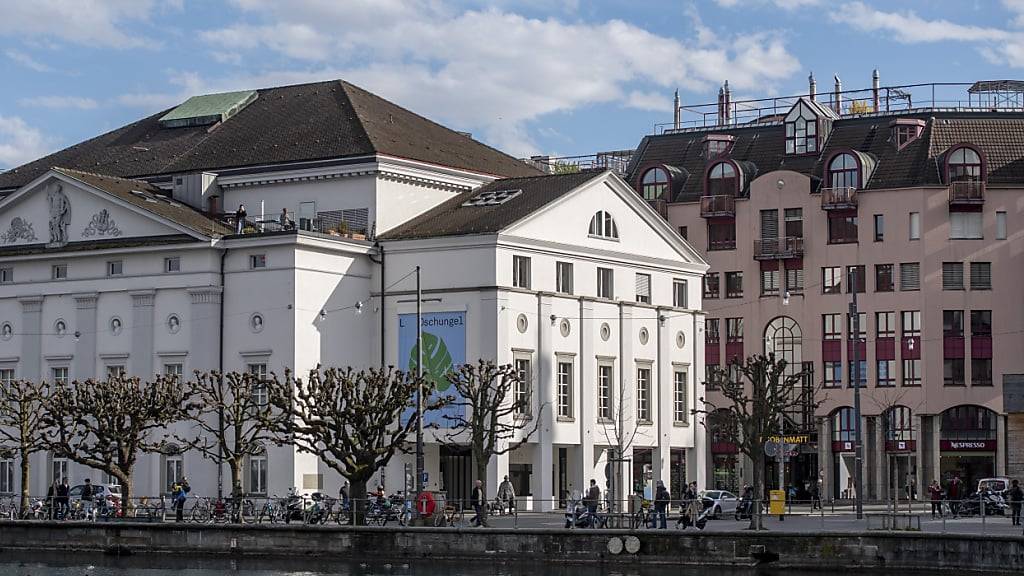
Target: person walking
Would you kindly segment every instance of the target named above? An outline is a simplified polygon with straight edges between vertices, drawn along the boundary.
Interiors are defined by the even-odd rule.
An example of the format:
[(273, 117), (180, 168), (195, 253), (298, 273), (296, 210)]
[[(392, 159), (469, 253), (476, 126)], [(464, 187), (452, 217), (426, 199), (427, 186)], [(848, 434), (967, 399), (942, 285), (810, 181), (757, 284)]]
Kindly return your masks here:
[(822, 509), (821, 496), (821, 491), (820, 493), (821, 486), (820, 482), (816, 481), (811, 485), (811, 494), (812, 510), (818, 510)]
[(291, 218), (286, 207), (283, 208), (279, 218), (279, 223), (282, 229), (287, 230), (294, 229), (294, 222)]
[(471, 494), (471, 504), (476, 515), (471, 519), (471, 525), (478, 527), (487, 527), (485, 511), (486, 502), (481, 480), (477, 479), (474, 483), (474, 487)]
[(339, 497), (341, 504), (343, 510), (348, 510), (350, 505), (349, 484), (346, 480), (342, 485), (339, 490)]
[(937, 479), (933, 481), (928, 489), (931, 503), (931, 513), (933, 520), (935, 517), (937, 511), (940, 518), (943, 517), (942, 502), (943, 491)]
[(595, 479), (590, 479), (590, 486), (584, 499), (584, 502), (587, 508), (588, 513), (589, 525), (592, 527), (596, 519), (598, 506), (601, 500), (601, 491)]
[(56, 494), (58, 483), (55, 479), (49, 487), (47, 491), (45, 502), (48, 518), (46, 519), (52, 520), (56, 518)]
[(656, 490), (654, 501), (655, 515), (652, 521), (652, 527), (653, 529), (656, 522), (659, 529), (667, 529), (667, 512), (670, 501), (670, 494), (662, 480), (658, 480)]
[(244, 204), (240, 204), (236, 212), (236, 234), (242, 234), (245, 227), (247, 214)]
[(964, 496), (962, 488), (962, 483), (958, 475), (954, 475), (953, 479), (951, 480), (947, 490), (947, 497), (950, 502), (951, 511), (954, 519), (958, 517), (960, 509), (961, 499)]
[(1022, 506), (1024, 506), (1024, 491), (1021, 487), (1018, 480), (1013, 479), (1007, 495), (1011, 506), (1011, 513), (1012, 525), (1021, 526), (1021, 518)]
[(503, 480), (499, 486), (497, 497), (500, 508), (499, 512), (504, 513), (506, 506), (510, 514), (515, 507), (515, 490), (510, 480), (508, 475), (505, 475)]
[(82, 503), (83, 511), (86, 519), (92, 519), (94, 493), (94, 489), (90, 478), (85, 478), (84, 484), (80, 498)]
[(66, 478), (65, 477), (57, 487), (56, 494), (56, 498), (59, 517), (63, 519), (67, 517), (69, 510), (69, 493), (70, 489)]

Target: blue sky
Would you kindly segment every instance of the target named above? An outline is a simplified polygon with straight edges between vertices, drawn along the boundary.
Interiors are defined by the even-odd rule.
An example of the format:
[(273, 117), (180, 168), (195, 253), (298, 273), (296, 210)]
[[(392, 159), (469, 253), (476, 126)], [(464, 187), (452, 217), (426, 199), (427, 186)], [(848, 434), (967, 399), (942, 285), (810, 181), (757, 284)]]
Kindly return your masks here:
[(659, 122), (671, 121), (671, 92), (678, 87), (684, 104), (714, 101), (721, 82), (728, 79), (736, 98), (794, 94), (805, 91), (808, 71), (816, 73), (820, 92), (831, 88), (833, 74), (840, 74), (847, 89), (869, 87), (872, 68), (880, 68), (884, 85), (1024, 77), (1024, 0), (694, 0), (688, 1), (588, 0), (221, 0), (3, 0), (0, 11), (0, 168), (11, 167), (179, 103), (190, 95), (335, 78), (347, 79), (413, 110), (519, 156), (539, 153), (569, 155), (632, 147)]

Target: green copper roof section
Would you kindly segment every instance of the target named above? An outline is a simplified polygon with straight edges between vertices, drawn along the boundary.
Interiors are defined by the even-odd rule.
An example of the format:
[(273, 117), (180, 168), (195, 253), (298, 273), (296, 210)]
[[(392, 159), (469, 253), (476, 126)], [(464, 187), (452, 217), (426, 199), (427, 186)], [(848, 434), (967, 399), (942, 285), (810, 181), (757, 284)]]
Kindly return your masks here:
[(167, 128), (190, 126), (200, 126), (225, 121), (257, 98), (258, 94), (255, 90), (243, 91), (194, 96), (189, 99), (160, 118), (160, 124)]

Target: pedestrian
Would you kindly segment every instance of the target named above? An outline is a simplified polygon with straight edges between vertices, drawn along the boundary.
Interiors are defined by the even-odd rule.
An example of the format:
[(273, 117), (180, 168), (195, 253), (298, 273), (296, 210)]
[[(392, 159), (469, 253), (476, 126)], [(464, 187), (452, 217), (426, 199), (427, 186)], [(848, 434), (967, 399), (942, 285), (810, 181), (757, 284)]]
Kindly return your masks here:
[(242, 234), (245, 227), (247, 213), (244, 204), (240, 204), (236, 212), (236, 234)]
[(1021, 526), (1021, 518), (1022, 506), (1024, 506), (1024, 491), (1021, 487), (1018, 480), (1013, 479), (1007, 495), (1011, 506), (1012, 525)]
[(505, 475), (503, 481), (499, 486), (497, 496), (500, 508), (499, 512), (503, 513), (507, 505), (510, 514), (515, 507), (515, 490), (510, 480), (508, 475)]
[(951, 480), (947, 490), (947, 497), (950, 502), (951, 511), (954, 518), (958, 517), (960, 509), (960, 501), (963, 495), (962, 484), (958, 475), (954, 475), (953, 479)]
[(485, 511), (486, 502), (481, 480), (477, 479), (474, 483), (474, 487), (471, 494), (471, 502), (475, 515), (471, 520), (471, 525), (479, 527), (487, 527)]
[(294, 223), (291, 219), (288, 212), (287, 207), (283, 208), (279, 218), (279, 223), (283, 230), (290, 230), (294, 228)]
[(937, 479), (933, 481), (928, 489), (931, 503), (931, 513), (933, 520), (935, 517), (937, 511), (940, 518), (943, 517), (942, 506), (942, 499), (943, 491)]
[(191, 489), (187, 477), (184, 477), (181, 482), (176, 482), (172, 487), (172, 501), (175, 511), (176, 522), (183, 522), (183, 511), (186, 500)]
[(339, 497), (343, 510), (348, 510), (350, 505), (349, 486), (348, 481), (344, 482), (339, 490)]
[(654, 501), (655, 515), (652, 521), (652, 527), (653, 529), (656, 521), (659, 529), (667, 529), (667, 511), (670, 501), (670, 494), (662, 480), (658, 480)]
[(84, 480), (84, 484), (80, 498), (85, 516), (86, 519), (92, 519), (93, 504), (94, 488), (91, 483), (91, 479), (87, 478)]
[(69, 493), (70, 489), (66, 478), (65, 477), (57, 487), (56, 497), (59, 517), (63, 519), (67, 517), (69, 510)]
[(55, 479), (48, 488), (46, 496), (46, 504), (48, 519), (55, 519), (56, 509), (56, 499), (55, 497), (58, 484), (57, 480)]
[(598, 506), (601, 499), (601, 491), (595, 479), (590, 479), (590, 486), (584, 500), (588, 513), (588, 521), (590, 526), (593, 526), (596, 519)]
[(820, 490), (821, 486), (818, 482), (814, 482), (811, 486), (812, 512), (814, 510), (822, 509), (822, 505), (821, 501)]

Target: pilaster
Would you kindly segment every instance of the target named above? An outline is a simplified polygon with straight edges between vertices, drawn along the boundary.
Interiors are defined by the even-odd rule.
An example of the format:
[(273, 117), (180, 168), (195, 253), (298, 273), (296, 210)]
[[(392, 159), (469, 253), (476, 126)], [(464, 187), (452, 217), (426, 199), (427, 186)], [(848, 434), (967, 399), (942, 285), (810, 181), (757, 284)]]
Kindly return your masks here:
[(72, 370), (72, 377), (81, 380), (97, 377), (96, 365), (97, 343), (97, 311), (98, 293), (74, 294), (76, 313), (75, 329), (76, 333), (75, 352)]
[(531, 490), (534, 501), (534, 510), (549, 511), (554, 508), (554, 494), (552, 473), (553, 469), (553, 439), (555, 414), (557, 407), (554, 390), (554, 382), (556, 375), (554, 368), (554, 355), (551, 329), (545, 321), (552, 313), (552, 304), (550, 295), (538, 294), (537, 333), (537, 386), (538, 406), (547, 403), (547, 408), (535, 416), (541, 419), (538, 427), (532, 461)]
[(155, 327), (154, 322), (154, 312), (155, 290), (141, 290), (129, 292), (132, 299), (132, 321), (130, 369), (132, 375), (142, 378), (147, 378), (153, 376), (153, 347)]
[[(190, 368), (199, 371), (216, 370), (220, 368), (220, 350), (222, 290), (219, 285), (188, 289), (191, 301), (188, 323), (189, 336)], [(224, 370), (231, 369), (227, 365)]]
[(14, 329), (20, 334), (22, 347), (21, 354), (21, 365), (19, 377), (26, 380), (39, 381), (41, 376), (42, 356), (42, 316), (43, 296), (26, 296), (18, 299), (22, 307), (22, 318), (19, 326)]

